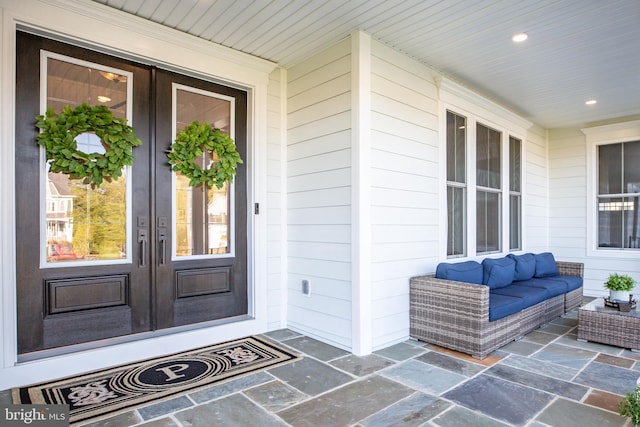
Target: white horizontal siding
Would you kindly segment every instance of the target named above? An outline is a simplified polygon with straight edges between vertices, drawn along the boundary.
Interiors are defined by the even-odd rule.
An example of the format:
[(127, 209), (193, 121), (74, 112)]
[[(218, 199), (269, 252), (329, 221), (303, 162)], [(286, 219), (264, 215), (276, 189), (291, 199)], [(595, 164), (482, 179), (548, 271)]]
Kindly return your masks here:
[[(287, 153), (287, 247), (288, 327), (342, 348), (351, 348), (351, 206), (351, 142), (350, 43), (344, 41), (311, 58), (288, 71), (288, 101), (287, 110), (288, 130)], [(302, 295), (301, 280), (309, 280), (311, 296)]]
[[(550, 220), (549, 227), (550, 245), (557, 259), (566, 259), (584, 255), (584, 248), (586, 248), (586, 230), (585, 226), (586, 210), (586, 140), (583, 134), (577, 129), (573, 131), (559, 130), (550, 132), (549, 156), (549, 188)], [(563, 225), (559, 225), (558, 220), (562, 220)]]
[(548, 250), (549, 243), (548, 238), (548, 219), (549, 211), (548, 198), (549, 184), (548, 169), (547, 138), (546, 131), (538, 127), (532, 127), (527, 132), (526, 139), (523, 143), (523, 205), (523, 249), (527, 252), (542, 252)]
[(371, 184), (370, 195), (373, 349), (381, 348), (408, 338), (409, 324), (409, 277), (424, 271), (437, 261), (438, 249), (438, 113), (437, 91), (433, 80), (426, 67), (378, 43), (373, 41), (371, 64)]

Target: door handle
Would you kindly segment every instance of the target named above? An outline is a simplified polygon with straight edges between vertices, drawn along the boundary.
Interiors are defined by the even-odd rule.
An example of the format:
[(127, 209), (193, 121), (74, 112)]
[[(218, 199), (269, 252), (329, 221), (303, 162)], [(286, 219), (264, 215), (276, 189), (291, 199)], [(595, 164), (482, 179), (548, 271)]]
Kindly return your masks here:
[(148, 241), (147, 234), (147, 230), (139, 227), (138, 232), (138, 243), (140, 244), (140, 248), (139, 267), (145, 267), (147, 258), (147, 247)]
[(166, 239), (167, 241), (166, 233), (166, 229), (158, 229), (158, 238), (160, 254), (159, 259), (159, 265), (163, 266), (166, 265)]

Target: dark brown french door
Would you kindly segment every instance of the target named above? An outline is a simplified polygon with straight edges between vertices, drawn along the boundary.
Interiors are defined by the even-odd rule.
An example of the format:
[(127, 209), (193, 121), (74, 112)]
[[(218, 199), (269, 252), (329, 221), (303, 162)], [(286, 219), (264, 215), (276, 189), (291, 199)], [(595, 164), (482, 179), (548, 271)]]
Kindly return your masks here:
[[(247, 92), (21, 32), (17, 33), (16, 130), (16, 233), (19, 354), (31, 357), (75, 349), (79, 346), (100, 346), (116, 341), (141, 338), (169, 328), (188, 328), (247, 315), (247, 162), (246, 150)], [(107, 105), (115, 116), (126, 118), (144, 144), (134, 148), (134, 165), (124, 169), (121, 179), (94, 188), (69, 175), (49, 172), (36, 139), (35, 117), (51, 106), (58, 114), (66, 104), (73, 108), (84, 102), (93, 105)], [(233, 138), (244, 163), (239, 166), (233, 183), (221, 188), (189, 187), (187, 178), (172, 172), (165, 156), (177, 132), (195, 120), (215, 125)], [(78, 151), (105, 152), (102, 143), (89, 133), (76, 137)]]

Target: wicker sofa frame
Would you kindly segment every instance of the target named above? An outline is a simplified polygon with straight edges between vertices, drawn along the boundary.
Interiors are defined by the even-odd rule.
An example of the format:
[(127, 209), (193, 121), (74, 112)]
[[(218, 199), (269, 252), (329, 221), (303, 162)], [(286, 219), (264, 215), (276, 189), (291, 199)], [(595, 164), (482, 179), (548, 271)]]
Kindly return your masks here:
[[(413, 276), (410, 280), (410, 334), (412, 338), (469, 354), (478, 359), (483, 359), (494, 350), (525, 335), (525, 334), (579, 306), (582, 301), (582, 287), (561, 295), (554, 297), (498, 320), (489, 322), (489, 286), (434, 278), (436, 275)], [(560, 275), (583, 277), (583, 263), (556, 261)]]

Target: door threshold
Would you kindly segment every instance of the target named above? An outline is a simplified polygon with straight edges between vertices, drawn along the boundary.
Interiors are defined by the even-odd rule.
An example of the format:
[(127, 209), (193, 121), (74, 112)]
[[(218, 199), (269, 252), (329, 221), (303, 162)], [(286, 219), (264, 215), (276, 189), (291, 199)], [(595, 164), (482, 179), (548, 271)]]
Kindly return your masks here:
[(66, 346), (32, 352), (18, 355), (17, 360), (18, 364), (29, 362), (97, 349), (149, 339), (201, 329), (214, 327), (242, 321), (254, 320), (254, 317), (247, 315), (241, 315), (222, 319), (188, 325), (178, 326), (161, 330), (144, 332), (123, 336), (110, 338)]

